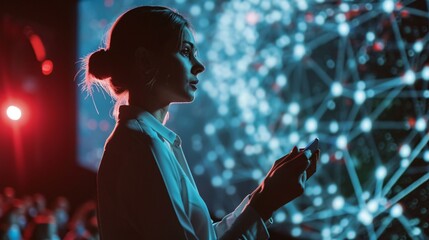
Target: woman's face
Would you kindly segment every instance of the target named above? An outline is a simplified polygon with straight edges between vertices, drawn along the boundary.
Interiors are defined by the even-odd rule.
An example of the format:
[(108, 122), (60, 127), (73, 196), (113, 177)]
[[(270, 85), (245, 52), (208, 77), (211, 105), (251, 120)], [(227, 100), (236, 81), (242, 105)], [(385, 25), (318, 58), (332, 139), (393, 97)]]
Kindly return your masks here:
[(205, 68), (197, 58), (197, 51), (194, 38), (192, 33), (186, 26), (183, 32), (183, 39), (180, 47), (174, 51), (165, 54), (165, 56), (160, 64), (158, 76), (154, 88), (156, 95), (162, 103), (185, 102), (191, 102), (195, 97), (195, 93), (197, 89), (199, 81), (197, 77), (199, 73), (203, 72)]

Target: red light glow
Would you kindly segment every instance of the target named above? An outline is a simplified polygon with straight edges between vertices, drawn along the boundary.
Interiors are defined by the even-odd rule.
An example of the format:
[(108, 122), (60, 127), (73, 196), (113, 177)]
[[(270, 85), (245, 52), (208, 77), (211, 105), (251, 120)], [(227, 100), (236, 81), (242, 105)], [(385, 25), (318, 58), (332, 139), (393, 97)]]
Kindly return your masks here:
[(47, 59), (42, 62), (42, 73), (45, 75), (50, 75), (52, 73), (53, 69), (53, 62), (51, 60)]
[(32, 47), (37, 59), (39, 62), (45, 59), (46, 55), (45, 48), (41, 39), (37, 34), (32, 34), (29, 36), (29, 40), (32, 46)]
[(16, 121), (20, 119), (22, 115), (22, 113), (21, 109), (17, 107), (12, 105), (13, 106), (9, 106), (6, 111), (7, 116), (11, 119), (11, 120)]

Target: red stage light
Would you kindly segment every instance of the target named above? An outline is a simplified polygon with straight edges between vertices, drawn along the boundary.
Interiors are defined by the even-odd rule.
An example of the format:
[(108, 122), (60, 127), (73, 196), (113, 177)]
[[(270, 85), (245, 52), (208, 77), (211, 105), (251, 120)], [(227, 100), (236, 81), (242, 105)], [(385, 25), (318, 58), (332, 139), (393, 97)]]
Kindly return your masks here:
[(42, 62), (42, 73), (45, 75), (50, 75), (52, 73), (53, 69), (53, 62), (51, 60), (47, 59)]
[(6, 111), (7, 116), (12, 120), (16, 121), (20, 119), (22, 117), (22, 113), (21, 109), (15, 106), (12, 105), (8, 107)]

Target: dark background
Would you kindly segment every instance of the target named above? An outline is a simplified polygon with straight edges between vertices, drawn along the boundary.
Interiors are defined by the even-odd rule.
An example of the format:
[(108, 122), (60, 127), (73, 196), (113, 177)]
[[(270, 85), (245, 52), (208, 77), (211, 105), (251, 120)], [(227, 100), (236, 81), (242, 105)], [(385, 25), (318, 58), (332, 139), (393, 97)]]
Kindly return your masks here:
[[(78, 82), (75, 80), (76, 68), (76, 3), (72, 1), (2, 1), (0, 5), (1, 20), (0, 35), (0, 103), (4, 104), (8, 99), (23, 99), (24, 105), (23, 121), (13, 122), (6, 118), (2, 111), (0, 126), (0, 189), (9, 186), (15, 188), (17, 196), (25, 194), (42, 193), (49, 199), (61, 195), (67, 197), (74, 206), (95, 196), (95, 173), (78, 166), (76, 160), (76, 105), (75, 94)], [(54, 65), (53, 71), (49, 76), (42, 75), (41, 64), (36, 58), (26, 34), (30, 30), (41, 37), (46, 51), (46, 58), (52, 60)]]

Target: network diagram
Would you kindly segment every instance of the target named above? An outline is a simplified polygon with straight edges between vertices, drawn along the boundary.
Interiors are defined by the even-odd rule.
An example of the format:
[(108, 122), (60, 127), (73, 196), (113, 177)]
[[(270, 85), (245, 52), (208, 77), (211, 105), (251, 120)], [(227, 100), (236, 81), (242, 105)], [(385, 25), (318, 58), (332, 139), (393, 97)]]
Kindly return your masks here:
[[(350, 1), (304, 1), (234, 0), (217, 2), (176, 0), (173, 8), (188, 16), (195, 28), (195, 36), (201, 57), (206, 65), (206, 72), (201, 75), (201, 88), (195, 103), (185, 106), (174, 106), (171, 110), (168, 125), (181, 135), (187, 157), (195, 177), (201, 180), (200, 191), (215, 215), (220, 217), (239, 202), (249, 188), (248, 183), (259, 184), (275, 160), (287, 153), (295, 146), (302, 147), (317, 136), (320, 140), (321, 156), (317, 172), (308, 182), (304, 195), (273, 214), (275, 228), (297, 238), (330, 239), (380, 238), (393, 235), (424, 239), (429, 235), (429, 172), (428, 122), (429, 76), (429, 14), (427, 1), (400, 1), (388, 0), (362, 3)], [(85, 133), (87, 126), (108, 133), (113, 125), (109, 125), (108, 117), (97, 119), (84, 111), (94, 111), (91, 101), (86, 100), (81, 105), (85, 116), (81, 120)], [(98, 15), (92, 28), (102, 32), (106, 18)], [(96, 164), (102, 149), (103, 142), (87, 157)], [(130, 0), (123, 8), (138, 4)], [(216, 194), (211, 193), (203, 188), (215, 189)], [(103, 100), (97, 100), (99, 106)]]

